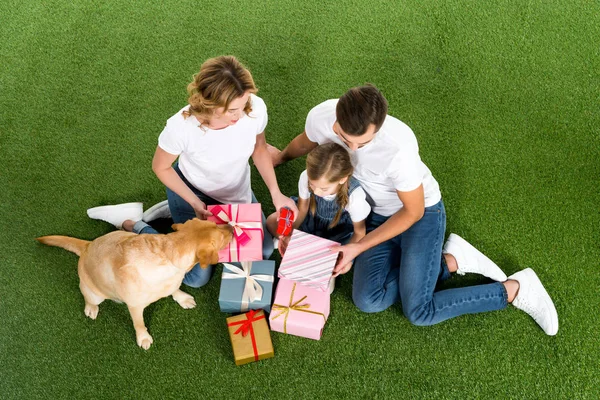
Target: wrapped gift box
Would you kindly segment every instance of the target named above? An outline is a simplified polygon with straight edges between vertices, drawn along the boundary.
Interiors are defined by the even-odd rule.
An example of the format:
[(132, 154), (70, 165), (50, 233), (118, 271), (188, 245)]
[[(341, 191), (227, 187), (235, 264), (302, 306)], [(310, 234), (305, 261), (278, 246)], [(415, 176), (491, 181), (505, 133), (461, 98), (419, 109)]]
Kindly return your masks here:
[(280, 210), (278, 220), (277, 231), (276, 231), (278, 235), (289, 236), (292, 232), (293, 227), (294, 215), (293, 211), (289, 207), (285, 207)]
[(270, 313), (275, 267), (275, 261), (265, 260), (267, 261), (250, 261), (238, 263), (224, 263), (219, 298), (219, 303), (221, 311), (231, 313), (247, 312), (250, 308), (256, 310), (263, 309)]
[(329, 293), (329, 284), (338, 256), (339, 252), (332, 252), (330, 248), (339, 246), (339, 243), (325, 239), (294, 229), (291, 238), (284, 255), (278, 273), (279, 277), (292, 280), (309, 287)]
[(254, 261), (258, 261), (262, 260), (262, 248), (264, 236), (262, 221), (262, 216), (261, 205), (257, 203), (250, 204), (220, 205), (207, 206), (207, 210), (214, 214), (206, 219), (219, 224), (230, 224), (234, 229), (234, 234), (231, 242), (226, 248), (219, 251), (219, 262)]
[(317, 340), (321, 338), (323, 328), (330, 312), (330, 300), (329, 293), (307, 287), (287, 279), (280, 279), (277, 286), (274, 303), (269, 318), (270, 326), (273, 331), (276, 331)]
[(269, 330), (264, 312), (260, 311), (251, 310), (244, 314), (227, 318), (227, 323), (236, 365), (241, 365), (260, 360), (273, 357), (274, 353)]

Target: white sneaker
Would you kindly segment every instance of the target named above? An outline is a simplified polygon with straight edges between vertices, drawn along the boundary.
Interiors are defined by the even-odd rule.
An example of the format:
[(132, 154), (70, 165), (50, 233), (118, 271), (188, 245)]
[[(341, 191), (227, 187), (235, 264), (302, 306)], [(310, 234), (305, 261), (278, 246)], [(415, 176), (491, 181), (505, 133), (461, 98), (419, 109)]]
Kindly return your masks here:
[(171, 216), (170, 210), (168, 204), (168, 199), (158, 203), (153, 206), (144, 212), (142, 220), (145, 222), (150, 222), (160, 218), (170, 218)]
[(558, 318), (556, 310), (552, 300), (534, 271), (529, 267), (510, 276), (508, 279), (518, 281), (520, 286), (517, 296), (513, 300), (512, 305), (527, 313), (537, 322), (547, 335), (556, 335), (558, 328)]
[(458, 266), (457, 274), (462, 275), (466, 273), (475, 273), (480, 274), (499, 282), (503, 282), (507, 280), (506, 274), (492, 261), (461, 237), (453, 233), (449, 235), (442, 252), (445, 254), (451, 254), (456, 259)]
[(87, 215), (91, 218), (105, 221), (114, 225), (117, 229), (121, 229), (124, 221), (129, 219), (136, 222), (141, 220), (143, 215), (143, 204), (139, 202), (134, 203), (127, 203), (115, 205), (101, 206), (93, 208), (87, 210)]

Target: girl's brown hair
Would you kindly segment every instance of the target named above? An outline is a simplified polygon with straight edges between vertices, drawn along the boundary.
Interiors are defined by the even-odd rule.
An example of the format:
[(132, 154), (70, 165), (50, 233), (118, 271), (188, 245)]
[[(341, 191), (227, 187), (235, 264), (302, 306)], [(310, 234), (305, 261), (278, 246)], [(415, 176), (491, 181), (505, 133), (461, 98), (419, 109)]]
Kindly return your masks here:
[[(349, 181), (353, 171), (353, 166), (348, 152), (340, 145), (336, 143), (328, 143), (315, 147), (308, 155), (306, 161), (306, 167), (308, 178), (312, 180), (317, 180), (321, 178), (326, 178), (330, 183), (338, 182), (344, 178), (348, 178), (344, 184), (342, 184), (337, 193), (336, 200), (339, 208), (329, 227), (332, 228), (336, 226), (340, 219), (344, 210), (348, 203), (349, 199)], [(309, 185), (310, 198), (309, 209), (313, 216), (316, 212), (316, 203), (312, 190)]]
[[(205, 125), (216, 109), (222, 107), (226, 110), (234, 99), (241, 97), (247, 92), (256, 93), (257, 89), (250, 72), (233, 56), (221, 56), (205, 60), (199, 72), (194, 77), (193, 81), (188, 85), (187, 90), (189, 95), (188, 102), (190, 106), (189, 111), (182, 112), (186, 118), (192, 115), (196, 116), (201, 123)], [(244, 108), (244, 112), (248, 114), (252, 111), (250, 98)]]

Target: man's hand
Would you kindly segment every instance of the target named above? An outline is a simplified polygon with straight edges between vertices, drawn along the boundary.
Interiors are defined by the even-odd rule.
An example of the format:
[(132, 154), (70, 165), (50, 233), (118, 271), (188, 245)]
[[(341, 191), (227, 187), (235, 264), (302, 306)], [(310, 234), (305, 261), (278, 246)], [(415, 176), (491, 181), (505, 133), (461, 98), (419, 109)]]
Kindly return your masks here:
[(271, 158), (274, 167), (278, 167), (277, 166), (282, 164), (281, 153), (282, 153), (279, 149), (274, 146), (267, 143), (267, 148)]
[(343, 274), (347, 273), (351, 269), (354, 259), (363, 252), (362, 246), (356, 243), (353, 243), (342, 246), (339, 246), (329, 249), (334, 252), (340, 252), (341, 256), (335, 266), (333, 272), (334, 272), (333, 277)]

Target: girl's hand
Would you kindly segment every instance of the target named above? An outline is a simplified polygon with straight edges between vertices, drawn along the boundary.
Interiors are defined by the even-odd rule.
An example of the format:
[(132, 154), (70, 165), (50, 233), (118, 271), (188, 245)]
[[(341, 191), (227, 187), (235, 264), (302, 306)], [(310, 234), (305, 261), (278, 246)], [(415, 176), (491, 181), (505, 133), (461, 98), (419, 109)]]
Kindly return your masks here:
[(192, 206), (196, 214), (197, 218), (201, 219), (202, 220), (206, 220), (208, 216), (212, 216), (213, 214), (209, 211), (208, 211), (205, 203), (200, 200), (198, 200), (198, 202)]
[(278, 249), (281, 256), (283, 257), (290, 241), (291, 237), (292, 236), (280, 236), (279, 238)]
[(273, 205), (275, 206), (276, 211), (279, 216), (279, 210), (284, 207), (290, 208), (293, 212), (295, 216), (298, 216), (299, 212), (295, 202), (290, 198), (284, 195), (280, 191), (272, 196)]
[(354, 259), (363, 252), (363, 251), (360, 245), (356, 243), (352, 243), (342, 246), (332, 247), (334, 248), (329, 249), (334, 252), (340, 252), (341, 256), (335, 266), (333, 272), (334, 272), (333, 277), (347, 273), (351, 269)]

